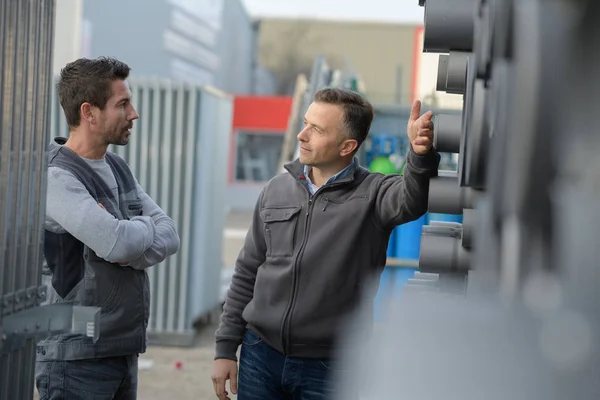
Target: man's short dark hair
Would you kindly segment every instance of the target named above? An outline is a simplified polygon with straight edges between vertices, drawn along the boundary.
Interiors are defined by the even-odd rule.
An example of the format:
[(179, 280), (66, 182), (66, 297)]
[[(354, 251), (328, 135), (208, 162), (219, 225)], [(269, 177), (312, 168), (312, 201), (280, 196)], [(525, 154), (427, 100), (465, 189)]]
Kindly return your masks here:
[(63, 109), (69, 127), (76, 127), (80, 125), (80, 108), (83, 103), (87, 102), (103, 110), (108, 100), (112, 96), (111, 89), (111, 83), (116, 80), (124, 80), (128, 78), (131, 68), (123, 62), (110, 57), (101, 57), (96, 59), (82, 58), (67, 64), (61, 71), (56, 87), (59, 101)]
[(340, 106), (344, 112), (343, 121), (345, 126), (351, 139), (355, 139), (358, 143), (359, 147), (367, 138), (374, 115), (374, 109), (370, 102), (358, 93), (350, 90), (339, 88), (325, 88), (316, 92), (313, 98), (313, 102), (318, 102), (336, 105)]

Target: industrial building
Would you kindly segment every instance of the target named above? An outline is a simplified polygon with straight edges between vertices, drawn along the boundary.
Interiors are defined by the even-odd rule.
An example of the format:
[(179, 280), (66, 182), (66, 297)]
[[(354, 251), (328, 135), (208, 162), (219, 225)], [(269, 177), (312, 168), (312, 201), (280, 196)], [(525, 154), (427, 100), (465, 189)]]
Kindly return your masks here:
[(132, 67), (134, 76), (166, 78), (215, 87), (228, 93), (237, 94), (269, 93), (272, 89), (272, 78), (258, 63), (255, 56), (258, 37), (257, 26), (251, 18), (240, 0), (200, 0), (196, 1), (176, 0), (158, 0), (150, 2), (143, 0), (108, 0), (99, 2), (91, 0), (63, 0), (56, 2), (56, 13), (57, 27), (54, 39), (54, 51), (53, 74), (57, 74), (66, 63), (80, 57), (112, 56), (121, 59)]

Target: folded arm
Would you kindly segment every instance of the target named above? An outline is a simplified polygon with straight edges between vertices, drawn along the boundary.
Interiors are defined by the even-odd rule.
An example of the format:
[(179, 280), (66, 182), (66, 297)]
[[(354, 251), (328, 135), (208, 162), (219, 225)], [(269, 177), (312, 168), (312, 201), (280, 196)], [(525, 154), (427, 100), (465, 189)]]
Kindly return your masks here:
[(155, 232), (152, 245), (140, 256), (129, 263), (135, 269), (144, 269), (155, 265), (161, 262), (169, 256), (174, 254), (179, 250), (180, 240), (175, 223), (150, 197), (138, 184), (138, 191), (143, 204), (143, 215), (151, 218), (155, 227)]
[(55, 222), (72, 235), (91, 249), (100, 257), (108, 261), (117, 263), (125, 260), (138, 258), (152, 245), (155, 235), (155, 224), (151, 217), (145, 216), (135, 217), (130, 220), (119, 220), (103, 209), (89, 193), (83, 184), (69, 172), (56, 167), (50, 167), (48, 171), (46, 217)]

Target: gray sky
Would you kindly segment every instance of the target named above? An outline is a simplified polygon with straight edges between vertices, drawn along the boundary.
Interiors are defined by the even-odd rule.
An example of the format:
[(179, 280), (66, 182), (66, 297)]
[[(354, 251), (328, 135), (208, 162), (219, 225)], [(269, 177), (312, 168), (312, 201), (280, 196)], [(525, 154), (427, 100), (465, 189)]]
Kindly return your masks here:
[(423, 23), (423, 8), (418, 5), (418, 0), (299, 0), (242, 0), (246, 5), (247, 9), (252, 16), (285, 17), (306, 17), (313, 18), (353, 20), (370, 20), (419, 23)]

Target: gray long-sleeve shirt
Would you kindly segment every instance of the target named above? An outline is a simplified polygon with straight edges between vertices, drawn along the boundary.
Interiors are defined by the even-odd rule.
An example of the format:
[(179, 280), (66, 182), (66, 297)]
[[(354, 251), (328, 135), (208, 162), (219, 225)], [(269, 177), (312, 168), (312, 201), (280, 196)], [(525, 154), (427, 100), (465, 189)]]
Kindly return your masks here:
[[(155, 265), (179, 249), (179, 237), (174, 223), (164, 212), (145, 192), (138, 184), (138, 188), (143, 205), (144, 215), (134, 217), (129, 220), (119, 220), (102, 208), (88, 192), (83, 184), (71, 173), (61, 168), (49, 167), (46, 212), (46, 228), (55, 232), (66, 231), (88, 246), (100, 257), (108, 261), (126, 264), (138, 269), (142, 269)], [(105, 182), (112, 192), (115, 198), (119, 198), (117, 183), (111, 169), (104, 159), (96, 160), (84, 159)]]

